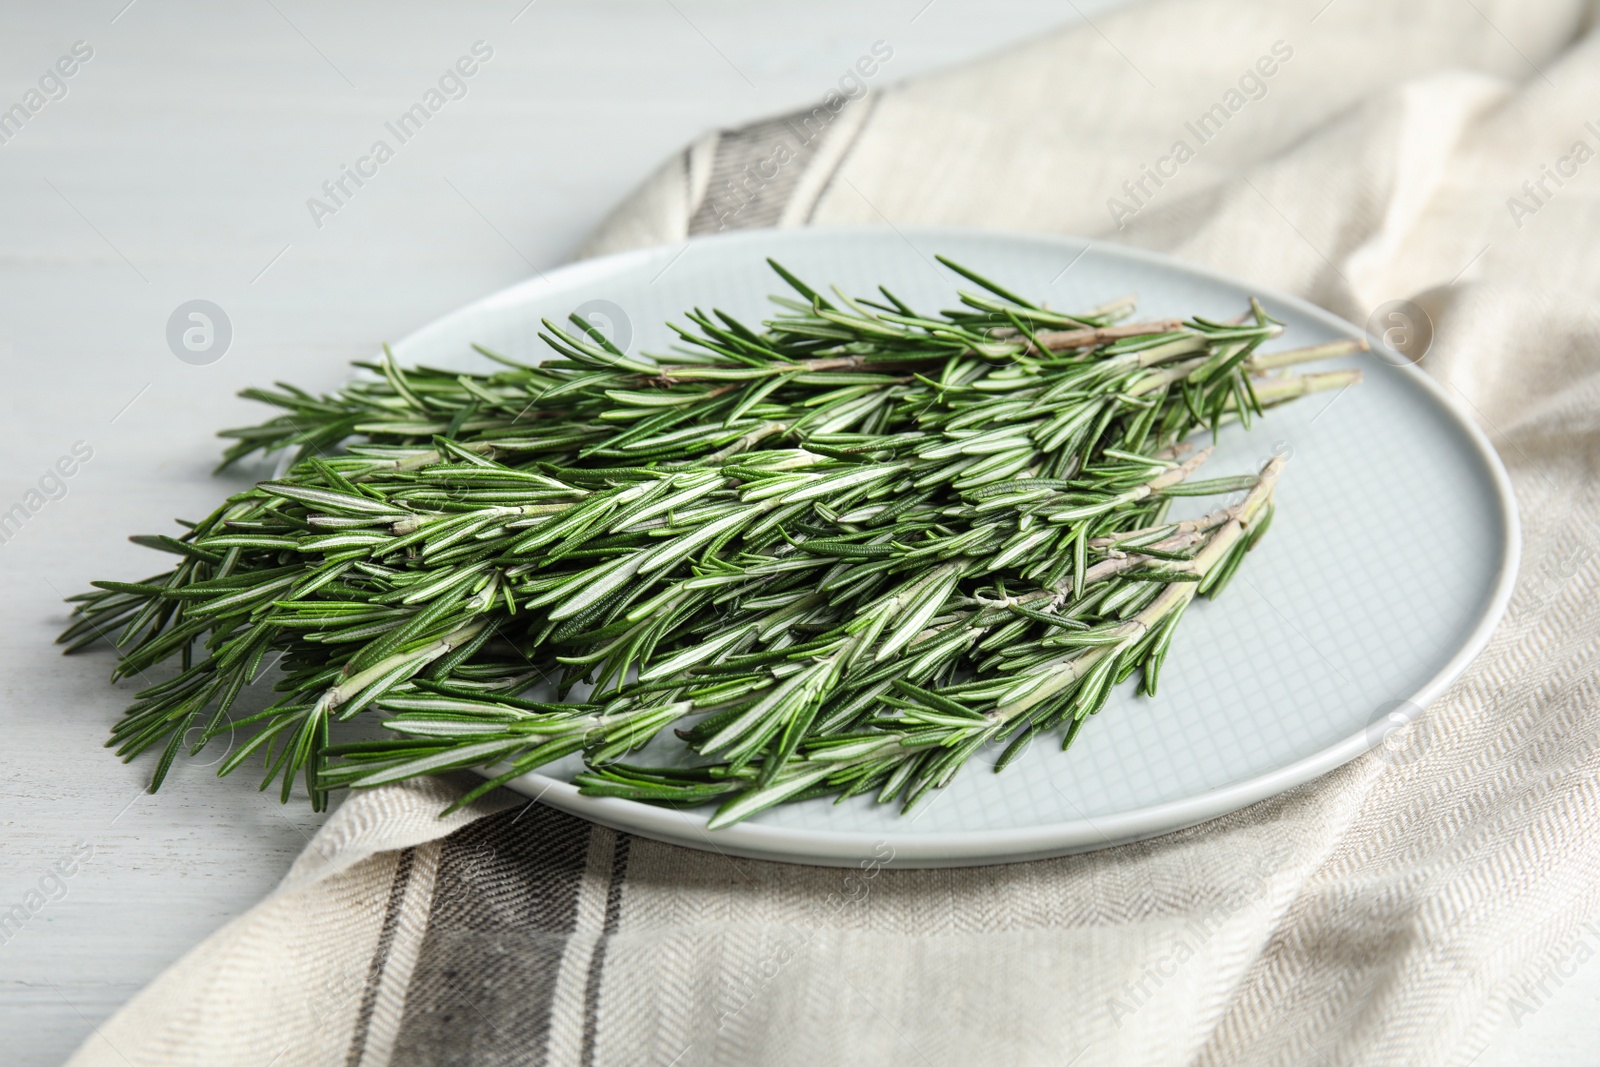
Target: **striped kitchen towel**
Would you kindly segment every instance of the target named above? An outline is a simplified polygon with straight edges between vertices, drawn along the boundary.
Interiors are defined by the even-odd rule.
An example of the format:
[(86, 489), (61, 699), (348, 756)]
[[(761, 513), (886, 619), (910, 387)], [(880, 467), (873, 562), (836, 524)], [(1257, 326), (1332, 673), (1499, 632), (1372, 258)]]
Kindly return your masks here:
[(1590, 163), (1600, 149), (1600, 53), (1587, 2), (1494, 0), (1148, 0), (960, 69), (886, 89), (866, 80), (797, 113), (708, 137), (667, 162), (589, 242), (591, 254), (751, 226), (952, 224), (1076, 234), (1154, 248), (1304, 296), (1360, 323), (1387, 299), (1413, 299), (1437, 326), (1424, 367), (1474, 410), (1506, 459), (1522, 509), (1526, 556), (1508, 617), (1477, 662), (1413, 729), (1428, 732), (1405, 758), (1365, 757), (1313, 783), (1209, 824), (1144, 842), (1051, 861), (957, 870), (821, 869), (749, 861), (623, 836), (505, 793), (440, 821), (459, 783), (441, 778), (349, 797), (272, 896), (197, 947), (89, 1038), (72, 1063), (99, 1065), (774, 1064), (1468, 1064), (1541, 1008), (1600, 917), (1600, 717), (1593, 715), (1600, 639), (1600, 204)]

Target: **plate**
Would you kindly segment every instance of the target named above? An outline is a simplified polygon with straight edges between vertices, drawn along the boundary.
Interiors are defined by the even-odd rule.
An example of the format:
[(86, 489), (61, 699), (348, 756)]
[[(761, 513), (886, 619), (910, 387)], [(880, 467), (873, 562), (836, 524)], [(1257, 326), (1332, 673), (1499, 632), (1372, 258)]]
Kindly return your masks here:
[[(1520, 546), (1515, 506), (1507, 475), (1488, 441), (1439, 385), (1417, 370), (1365, 353), (1331, 362), (1362, 367), (1365, 383), (1338, 393), (1311, 396), (1270, 413), (1250, 430), (1226, 429), (1208, 476), (1253, 472), (1273, 452), (1288, 455), (1274, 525), (1218, 602), (1198, 602), (1181, 625), (1155, 698), (1136, 697), (1126, 682), (1067, 751), (1040, 742), (1000, 774), (989, 773), (998, 751), (979, 753), (957, 778), (906, 815), (866, 797), (783, 805), (729, 828), (706, 830), (709, 809), (682, 811), (617, 799), (583, 797), (561, 777), (576, 768), (562, 763), (515, 780), (512, 789), (616, 830), (728, 855), (823, 865), (964, 866), (1044, 858), (1145, 838), (1210, 820), (1315, 778), (1381, 744), (1388, 759), (1405, 760), (1427, 743), (1424, 710), (1484, 646), (1511, 593)], [(860, 228), (768, 231), (711, 237), (581, 262), (515, 286), (436, 321), (392, 347), (401, 361), (482, 368), (474, 342), (516, 358), (538, 361), (549, 353), (536, 336), (540, 318), (562, 319), (577, 308), (627, 351), (662, 351), (671, 337), (664, 324), (687, 308), (716, 306), (748, 320), (761, 319), (782, 283), (764, 265), (769, 255), (810, 281), (865, 294), (882, 282), (916, 307), (953, 307), (960, 279), (932, 259), (941, 253), (1054, 308), (1084, 309), (1137, 292), (1140, 317), (1233, 317), (1255, 296), (1288, 328), (1265, 351), (1363, 336), (1363, 331), (1305, 302), (1158, 255), (1096, 242), (969, 230)]]

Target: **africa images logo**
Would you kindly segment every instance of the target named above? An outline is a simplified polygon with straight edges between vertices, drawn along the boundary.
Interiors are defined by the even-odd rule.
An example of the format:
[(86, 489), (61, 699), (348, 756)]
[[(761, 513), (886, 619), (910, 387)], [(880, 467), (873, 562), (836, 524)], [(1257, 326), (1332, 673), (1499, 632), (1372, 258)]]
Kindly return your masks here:
[(1106, 205), (1112, 221), (1119, 229), (1153, 201), (1158, 190), (1180, 174), (1180, 168), (1195, 158), (1199, 150), (1220, 134), (1225, 124), (1251, 102), (1264, 99), (1269, 93), (1268, 81), (1294, 56), (1294, 49), (1286, 41), (1278, 40), (1271, 45), (1270, 54), (1263, 54), (1222, 95), (1219, 101), (1210, 105), (1193, 120), (1184, 122), (1185, 132), (1196, 141), (1193, 146), (1182, 137), (1175, 140), (1167, 153), (1151, 163), (1141, 164), (1139, 176), (1121, 183), (1126, 200), (1114, 196), (1107, 199)]
[(8, 144), (34, 116), (41, 112), (50, 102), (64, 100), (70, 91), (68, 80), (78, 73), (82, 65), (88, 63), (94, 56), (94, 49), (87, 41), (79, 40), (72, 45), (69, 54), (63, 55), (37, 79), (37, 88), (31, 87), (25, 91), (20, 101), (0, 111), (0, 145)]
[(442, 110), (448, 102), (465, 98), (469, 90), (468, 80), (480, 73), (481, 65), (493, 57), (494, 49), (480, 39), (471, 46), (469, 55), (463, 55), (422, 94), (421, 99), (384, 126), (396, 144), (382, 138), (374, 141), (366, 154), (356, 159), (353, 165), (342, 165), (338, 175), (322, 184), (323, 197), (314, 196), (307, 199), (306, 204), (314, 225), (321, 230), (326, 217), (336, 215), (368, 181), (376, 177), (380, 167), (394, 158), (399, 148), (414, 138), (431, 118)]

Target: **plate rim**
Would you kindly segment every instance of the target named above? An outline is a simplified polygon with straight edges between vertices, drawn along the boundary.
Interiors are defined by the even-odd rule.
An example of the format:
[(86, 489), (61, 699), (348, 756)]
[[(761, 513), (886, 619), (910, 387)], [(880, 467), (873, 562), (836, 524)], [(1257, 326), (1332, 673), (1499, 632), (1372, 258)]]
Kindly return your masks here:
[[(1291, 764), (1228, 785), (1127, 812), (1012, 829), (911, 834), (793, 829), (746, 822), (708, 832), (704, 815), (624, 799), (584, 796), (570, 783), (534, 770), (508, 782), (507, 787), (545, 804), (609, 828), (699, 850), (766, 861), (837, 867), (871, 864), (901, 868), (963, 867), (1029, 861), (1100, 849), (1179, 831), (1239, 810), (1327, 774), (1382, 743), (1369, 726)], [(921, 254), (913, 239), (983, 238), (1080, 252), (1102, 248), (1118, 258), (1240, 289), (1290, 308), (1342, 336), (1371, 340), (1365, 330), (1304, 299), (1163, 253), (1097, 239), (977, 227), (851, 225), (744, 231), (687, 237), (685, 241), (628, 250), (565, 264), (461, 306), (408, 333), (391, 347), (399, 353), (465, 317), (527, 300), (544, 290), (604, 277), (672, 254), (674, 262), (693, 246), (756, 244), (790, 239), (896, 235)], [(1495, 490), (1501, 553), (1491, 593), (1471, 630), (1451, 658), (1407, 700), (1425, 711), (1485, 648), (1509, 605), (1520, 564), (1522, 536), (1514, 489), (1501, 457), (1459, 400), (1414, 364), (1393, 367), (1430, 396), (1469, 443)], [(504, 772), (504, 765), (474, 769), (488, 777)]]

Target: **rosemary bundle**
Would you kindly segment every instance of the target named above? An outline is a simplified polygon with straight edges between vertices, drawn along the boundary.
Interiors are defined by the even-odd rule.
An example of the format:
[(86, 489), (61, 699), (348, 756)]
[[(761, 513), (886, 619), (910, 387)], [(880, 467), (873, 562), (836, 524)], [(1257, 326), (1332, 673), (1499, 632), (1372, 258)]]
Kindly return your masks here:
[[(727, 825), (784, 800), (868, 793), (909, 806), (950, 779), (981, 746), (1004, 743), (1001, 768), (1044, 732), (1068, 745), (1117, 685), (1137, 672), (1150, 695), (1180, 619), (1195, 596), (1216, 596), (1269, 525), (1280, 460), (1246, 477), (1193, 478), (1210, 451), (1189, 441), (1306, 393), (1350, 384), (1358, 373), (1270, 373), (1355, 349), (1342, 343), (1263, 356), (1256, 349), (1282, 330), (1256, 301), (1238, 320), (1129, 322), (1131, 299), (1074, 315), (1048, 309), (945, 260), (983, 291), (961, 292), (959, 308), (923, 315), (883, 288), (871, 300), (820, 294), (773, 262), (794, 293), (757, 329), (719, 311), (689, 313), (670, 354), (629, 356), (580, 319), (540, 333), (558, 358), (531, 366), (479, 349), (500, 368), (477, 375), (380, 361), (335, 395), (247, 389), (285, 413), (258, 426), (230, 431), (224, 466), (257, 452), (299, 449), (286, 474), (235, 495), (180, 535), (133, 538), (179, 558), (174, 568), (136, 583), (102, 581), (76, 601), (67, 652), (109, 635), (121, 651), (114, 679), (177, 659), (177, 675), (141, 690), (110, 739), (126, 759), (156, 748), (155, 789), (198, 725), (197, 751), (221, 733), (250, 732), (218, 767), (225, 775), (258, 753), (286, 801), (299, 774), (319, 809), (331, 790), (480, 765), (500, 771), (460, 803), (527, 771), (581, 752), (583, 793), (676, 804), (720, 803), (711, 825)], [(283, 671), (269, 708), (232, 718), (238, 695), (271, 665)], [(667, 766), (626, 760), (670, 728), (682, 742)], [(1176, 496), (1228, 497), (1203, 518), (1167, 521)], [(346, 723), (372, 708), (385, 715), (386, 739), (350, 740)]]

